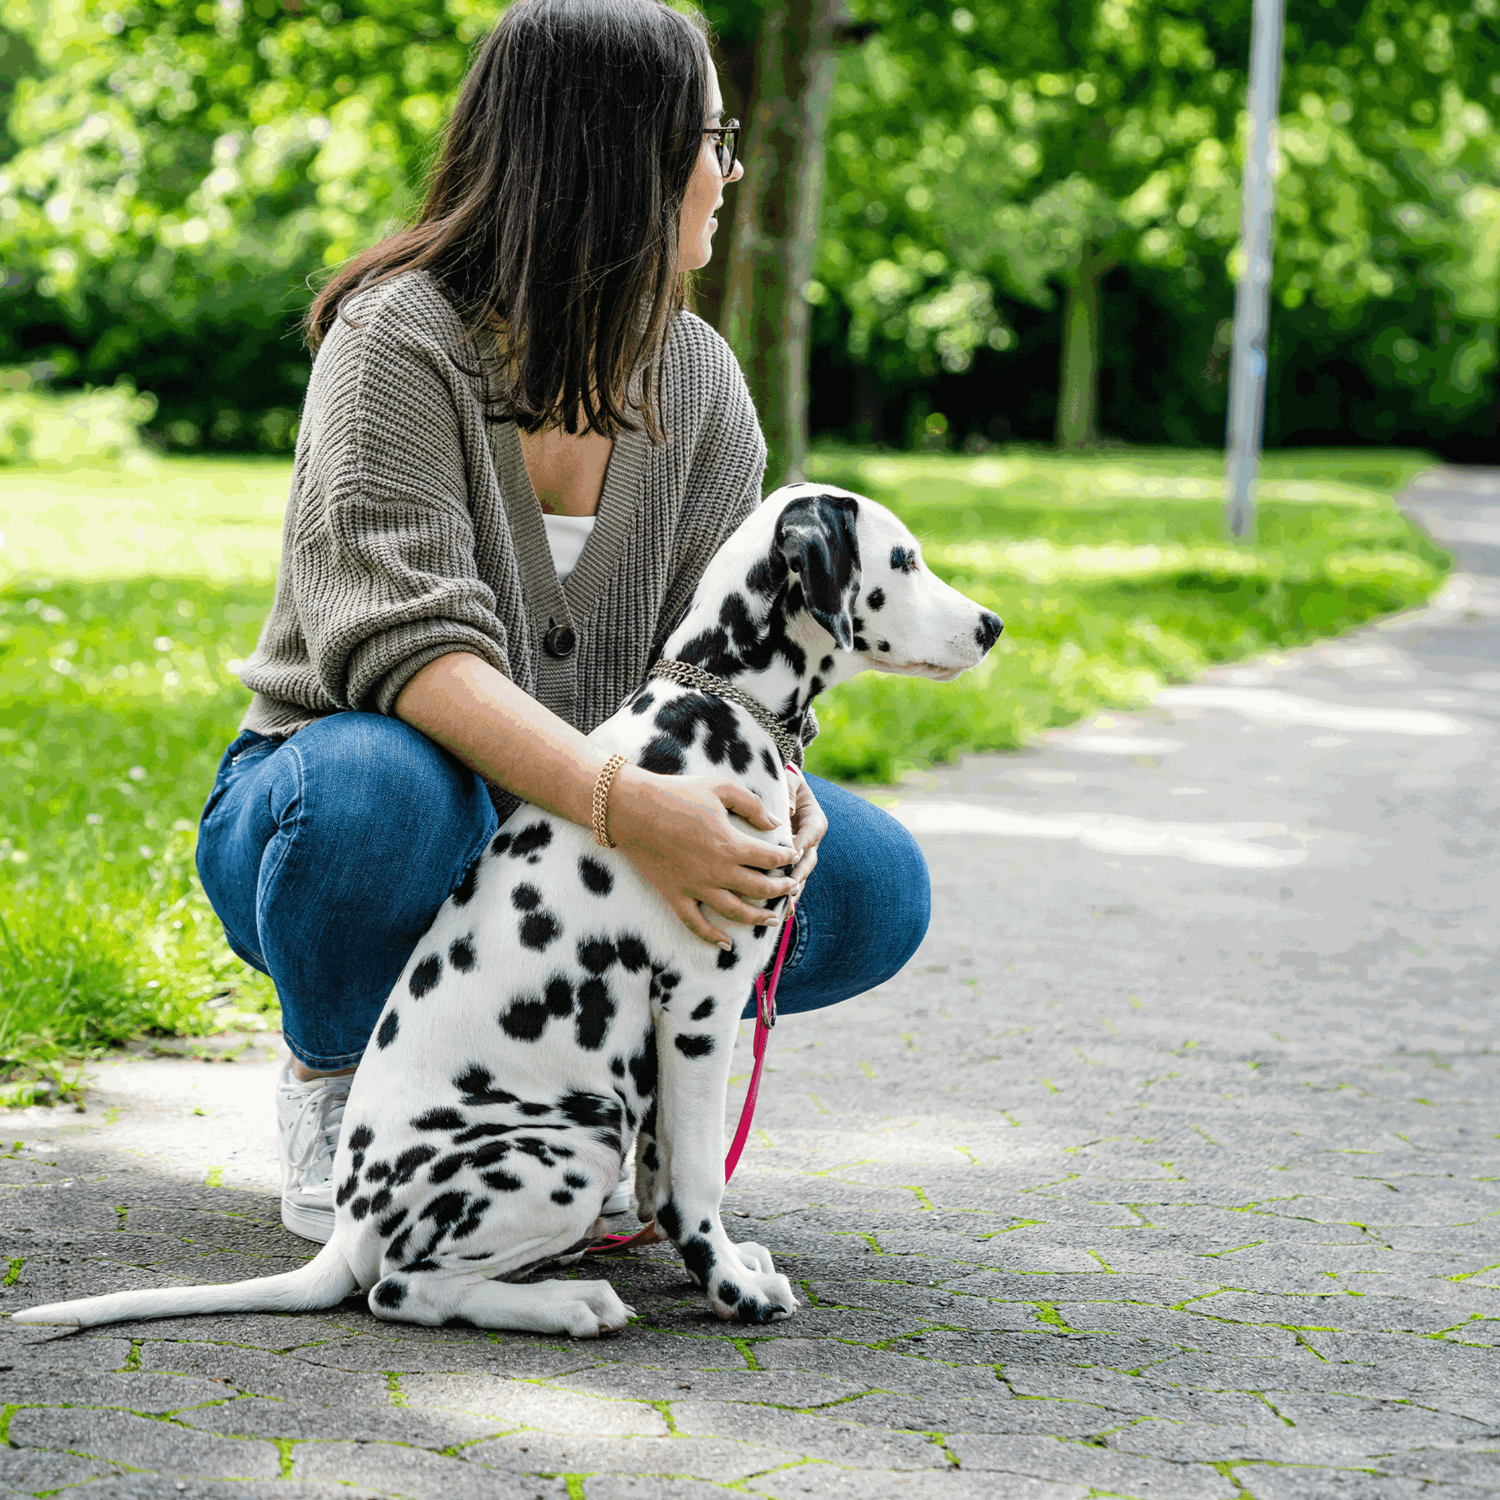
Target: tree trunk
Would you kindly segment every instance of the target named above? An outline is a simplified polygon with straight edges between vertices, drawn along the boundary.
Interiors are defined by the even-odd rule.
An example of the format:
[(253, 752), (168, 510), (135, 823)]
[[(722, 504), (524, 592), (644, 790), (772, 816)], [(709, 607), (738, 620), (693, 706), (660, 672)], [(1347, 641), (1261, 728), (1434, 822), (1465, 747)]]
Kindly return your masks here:
[(768, 0), (762, 18), (757, 50), (753, 104), (747, 123), (744, 179), (733, 191), (739, 193), (721, 327), (744, 369), (768, 444), (768, 488), (801, 477), (806, 453), (810, 310), (803, 292), (813, 270), (823, 179), (824, 137), (835, 67), (835, 29), (843, 18), (843, 0)]
[(1098, 388), (1102, 278), (1114, 263), (1109, 258), (1092, 254), (1085, 245), (1073, 277), (1068, 282), (1064, 301), (1060, 384), (1055, 433), (1057, 447), (1064, 449), (1080, 449), (1094, 446), (1098, 440)]

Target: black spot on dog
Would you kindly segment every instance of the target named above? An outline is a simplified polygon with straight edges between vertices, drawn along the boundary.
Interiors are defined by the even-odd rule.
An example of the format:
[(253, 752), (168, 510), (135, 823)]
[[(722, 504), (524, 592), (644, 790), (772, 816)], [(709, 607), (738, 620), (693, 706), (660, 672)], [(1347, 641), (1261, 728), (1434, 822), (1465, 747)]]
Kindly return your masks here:
[(564, 1183), (575, 1189), (580, 1189), (588, 1186), (588, 1179), (574, 1172), (566, 1172), (564, 1175)]
[(513, 1001), (500, 1018), (500, 1025), (507, 1035), (518, 1041), (534, 1042), (542, 1036), (550, 1017), (545, 1001), (533, 998), (523, 998)]
[(917, 556), (913, 549), (897, 545), (892, 548), (890, 559), (891, 568), (904, 574), (914, 571), (917, 566)]
[(747, 589), (764, 598), (771, 598), (778, 592), (787, 575), (786, 565), (775, 553), (757, 559), (748, 572), (745, 582)]
[(522, 858), (538, 852), (549, 845), (553, 836), (552, 826), (546, 822), (538, 822), (530, 825), (516, 834), (512, 841), (510, 852), (511, 858)]
[(616, 952), (620, 961), (628, 971), (634, 973), (646, 966), (649, 961), (648, 951), (640, 939), (633, 936), (625, 936), (616, 940)]
[(711, 1245), (707, 1240), (694, 1236), (679, 1244), (679, 1250), (685, 1267), (696, 1283), (705, 1289), (709, 1286), (712, 1271), (716, 1261)]
[(553, 1190), (550, 1196), (552, 1201), (560, 1205), (570, 1205), (574, 1200), (574, 1194), (563, 1189)]
[(889, 642), (882, 639), (877, 642), (877, 651), (888, 654), (891, 649)]
[(767, 930), (767, 925), (762, 924), (752, 927), (752, 936), (757, 940), (763, 937)]
[(883, 589), (877, 587), (864, 596), (864, 604), (872, 611), (879, 611), (886, 601)]
[(390, 1244), (386, 1253), (386, 1259), (399, 1263), (404, 1255), (407, 1244), (412, 1232), (412, 1226), (408, 1225)]
[(385, 1162), (377, 1162), (370, 1165), (365, 1174), (366, 1180), (370, 1182), (377, 1182), (385, 1180), (391, 1173), (390, 1167)]
[(700, 1221), (699, 1233), (705, 1235), (709, 1234), (711, 1230), (711, 1223), (709, 1219), (705, 1218)]
[(497, 857), (507, 852), (512, 841), (512, 834), (502, 832), (497, 834), (490, 845), (490, 853)]
[(679, 747), (669, 736), (659, 734), (652, 739), (637, 762), (641, 769), (657, 774), (668, 775), (682, 774), (684, 766), (684, 759)]
[(466, 869), (460, 881), (451, 894), (452, 899), (456, 905), (461, 907), (467, 905), (475, 891), (480, 863), (480, 859), (476, 858)]
[(390, 1178), (391, 1183), (395, 1185), (404, 1185), (410, 1182), (417, 1171), (439, 1154), (437, 1148), (427, 1144), (410, 1146), (398, 1156), (393, 1165)]
[(533, 1118), (551, 1113), (552, 1107), (547, 1104), (535, 1101), (527, 1101), (519, 1104), (519, 1111), (522, 1115)]
[(407, 1287), (403, 1281), (392, 1278), (385, 1278), (377, 1284), (373, 1292), (373, 1300), (380, 1306), (389, 1310), (400, 1309), (407, 1295)]
[(468, 1194), (460, 1190), (451, 1190), (431, 1200), (417, 1217), (422, 1220), (431, 1220), (438, 1230), (446, 1230), (459, 1222), (463, 1215), (468, 1199)]
[(675, 1203), (669, 1200), (658, 1212), (657, 1217), (658, 1222), (665, 1233), (675, 1242), (680, 1238), (682, 1230), (681, 1219)]
[(573, 991), (571, 983), (563, 975), (555, 975), (547, 983), (544, 993), (544, 999), (548, 1015), (560, 1018), (565, 1017), (571, 1013), (573, 1008)]
[(463, 1101), (467, 1106), (504, 1105), (516, 1103), (516, 1096), (504, 1090), (494, 1088), (493, 1072), (478, 1064), (472, 1064), (452, 1078), (453, 1086), (464, 1096)]
[(712, 1015), (715, 1008), (715, 1000), (711, 997), (707, 997), (691, 1012), (690, 1019), (694, 1021), (700, 1021)]
[(867, 651), (869, 648), (867, 640), (861, 634), (856, 634), (853, 639), (853, 648), (857, 651)]
[(533, 885), (526, 881), (514, 887), (510, 894), (512, 904), (518, 911), (527, 912), (532, 911), (540, 905), (542, 898), (540, 891)]
[(353, 1200), (349, 1207), (349, 1212), (355, 1220), (362, 1220), (370, 1212), (370, 1199), (362, 1195)]
[(578, 861), (580, 877), (584, 885), (593, 893), (602, 897), (610, 894), (613, 886), (613, 877), (608, 868), (598, 861), (588, 856), (582, 856)]
[(712, 765), (720, 765), (727, 761), (736, 774), (742, 774), (750, 763), (751, 753), (740, 732), (739, 710), (730, 702), (701, 693), (689, 691), (663, 704), (655, 719), (657, 727), (683, 749), (693, 746), (700, 726), (704, 731), (702, 750)]
[[(648, 1027), (643, 1037), (640, 1050), (629, 1059), (628, 1067), (638, 1098), (650, 1098), (656, 1090), (658, 1079), (658, 1058), (654, 1028)], [(654, 1110), (647, 1118), (654, 1120)]]
[(688, 1058), (697, 1058), (711, 1054), (715, 1049), (714, 1038), (705, 1034), (678, 1034), (673, 1040), (678, 1051)]
[(575, 1029), (578, 1045), (586, 1051), (598, 1051), (602, 1046), (616, 1008), (605, 980), (595, 977), (584, 982), (578, 989), (578, 1009)]
[(338, 1189), (335, 1200), (337, 1206), (342, 1207), (356, 1192), (359, 1182), (358, 1172), (353, 1172), (345, 1182)]
[(396, 1231), (407, 1218), (409, 1211), (405, 1208), (401, 1208), (394, 1213), (379, 1221), (376, 1225), (377, 1233), (383, 1238), (387, 1238)]
[(550, 912), (532, 912), (521, 921), (519, 936), (523, 946), (542, 952), (561, 934), (561, 925)]
[(651, 693), (642, 690), (637, 693), (631, 704), (632, 713), (638, 715), (645, 713), (653, 706), (654, 698)]
[(625, 1066), (622, 1058), (617, 1056), (611, 1059), (610, 1068), (613, 1076), (624, 1079), (625, 1074)]
[(486, 1198), (478, 1198), (471, 1201), (464, 1217), (450, 1232), (450, 1238), (456, 1242), (473, 1234), (483, 1221), (485, 1211), (490, 1207), (490, 1200)]
[(394, 1010), (390, 1010), (382, 1021), (376, 1035), (377, 1046), (382, 1050), (390, 1046), (397, 1038), (399, 1030), (399, 1020), (398, 1013)]
[(370, 1213), (378, 1214), (383, 1212), (389, 1207), (393, 1196), (388, 1188), (381, 1188), (370, 1201)]
[(412, 1120), (411, 1125), (413, 1129), (424, 1131), (462, 1129), (466, 1123), (466, 1119), (457, 1109), (450, 1107), (439, 1107), (430, 1110)]
[(741, 1294), (739, 1288), (732, 1283), (723, 1280), (717, 1287), (717, 1299), (726, 1306), (733, 1307), (738, 1304)]
[(735, 950), (720, 950), (717, 954), (716, 967), (721, 970), (728, 970), (734, 968), (739, 961), (739, 953)]
[(447, 1181), (469, 1162), (468, 1152), (458, 1152), (442, 1158), (435, 1163), (428, 1175), (428, 1182), (439, 1184)]
[(461, 972), (468, 972), (474, 967), (476, 960), (475, 952), (472, 943), (472, 933), (468, 936), (455, 940), (449, 949), (449, 961), (455, 969)]
[(614, 944), (603, 938), (592, 938), (579, 941), (576, 951), (579, 963), (595, 976), (602, 974), (614, 964), (617, 954)]
[(651, 1141), (647, 1145), (643, 1154), (642, 1158), (649, 1171), (657, 1171), (659, 1167), (659, 1158), (655, 1142)]
[(762, 768), (774, 779), (780, 775), (775, 759), (768, 748), (762, 747), (760, 754)]
[(409, 981), (409, 990), (414, 998), (421, 999), (433, 989), (440, 978), (442, 967), (441, 960), (435, 953), (423, 959), (412, 972)]
[(361, 1124), (355, 1128), (349, 1137), (348, 1144), (351, 1151), (365, 1151), (373, 1144), (374, 1138), (373, 1132), (367, 1125)]
[(524, 1185), (522, 1179), (500, 1169), (482, 1174), (482, 1181), (488, 1186), (496, 1191), (511, 1192), (520, 1190)]
[(822, 678), (815, 674), (808, 685), (808, 694), (810, 699), (819, 695), (824, 690), (824, 684)]

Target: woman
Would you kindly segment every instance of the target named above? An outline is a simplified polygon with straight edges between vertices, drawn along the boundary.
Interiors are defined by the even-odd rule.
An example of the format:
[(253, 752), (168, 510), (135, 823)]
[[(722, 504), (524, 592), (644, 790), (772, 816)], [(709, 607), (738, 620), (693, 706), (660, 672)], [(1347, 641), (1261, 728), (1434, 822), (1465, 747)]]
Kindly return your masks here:
[[(708, 263), (723, 188), (742, 176), (702, 26), (655, 0), (517, 0), (482, 47), (464, 85), (418, 222), (355, 260), (328, 283), (309, 313), (309, 342), (316, 354), (298, 444), (275, 604), (242, 679), (255, 695), (205, 807), (198, 848), (199, 875), (237, 954), (275, 980), (292, 1058), (278, 1086), (285, 1226), (320, 1242), (332, 1233), (331, 1165), (349, 1082), (389, 991), (436, 910), (519, 799), (587, 825), (605, 756), (584, 737), (642, 680), (716, 549), (760, 499), (766, 451), (742, 375), (722, 339), (681, 307), (686, 274)], [(830, 1005), (879, 983), (900, 969), (926, 931), (929, 886), (921, 855), (899, 824), (817, 777), (800, 780), (793, 828), (799, 857), (790, 879), (775, 873), (785, 854), (730, 824), (729, 812), (767, 829), (758, 801), (733, 784), (624, 768), (607, 795), (610, 834), (692, 931), (727, 947), (724, 924), (760, 921), (754, 899), (804, 891), (779, 998), (784, 1013)]]

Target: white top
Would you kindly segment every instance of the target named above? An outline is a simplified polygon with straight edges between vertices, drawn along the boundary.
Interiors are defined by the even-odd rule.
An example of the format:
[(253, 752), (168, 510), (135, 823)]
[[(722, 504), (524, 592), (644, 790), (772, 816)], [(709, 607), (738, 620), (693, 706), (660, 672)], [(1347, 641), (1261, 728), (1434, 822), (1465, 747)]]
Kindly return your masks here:
[(575, 568), (582, 552), (595, 526), (596, 516), (557, 515), (544, 513), (542, 518), (557, 577), (563, 583)]

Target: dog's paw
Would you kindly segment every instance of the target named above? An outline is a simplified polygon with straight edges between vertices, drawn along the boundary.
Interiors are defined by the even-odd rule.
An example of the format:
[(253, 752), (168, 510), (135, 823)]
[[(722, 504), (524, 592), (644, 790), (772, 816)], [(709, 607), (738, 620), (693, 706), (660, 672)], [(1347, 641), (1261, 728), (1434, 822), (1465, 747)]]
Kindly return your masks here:
[(624, 1303), (607, 1281), (555, 1281), (540, 1284), (532, 1289), (543, 1296), (544, 1306), (539, 1310), (549, 1326), (544, 1331), (565, 1334), (577, 1338), (593, 1338), (618, 1332), (627, 1325), (635, 1310)]
[(790, 1317), (799, 1304), (785, 1275), (760, 1273), (736, 1274), (726, 1266), (716, 1270), (709, 1296), (710, 1303), (716, 1315), (724, 1321), (734, 1320), (747, 1324), (760, 1325)]
[(755, 1242), (746, 1242), (732, 1246), (738, 1267), (726, 1258), (715, 1267), (709, 1292), (711, 1306), (719, 1318), (757, 1325), (788, 1318), (799, 1305), (787, 1278), (775, 1272), (770, 1252)]

